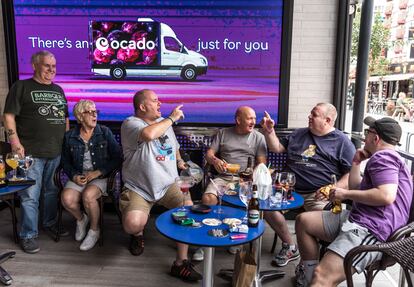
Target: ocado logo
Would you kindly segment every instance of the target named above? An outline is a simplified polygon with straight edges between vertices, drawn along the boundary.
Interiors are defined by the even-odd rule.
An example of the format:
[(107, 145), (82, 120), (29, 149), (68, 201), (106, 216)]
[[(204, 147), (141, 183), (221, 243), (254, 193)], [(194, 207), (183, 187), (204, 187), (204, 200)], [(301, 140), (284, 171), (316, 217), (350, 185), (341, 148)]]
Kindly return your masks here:
[(96, 40), (95, 44), (97, 49), (101, 51), (106, 51), (109, 47), (113, 49), (120, 49), (118, 48), (125, 49), (131, 49), (146, 50), (144, 49), (150, 50), (154, 49), (156, 45), (154, 41), (146, 41), (145, 37), (140, 40), (135, 42), (136, 41), (129, 40), (131, 41), (124, 40), (120, 41), (114, 40), (110, 42), (106, 38), (102, 37), (101, 37)]

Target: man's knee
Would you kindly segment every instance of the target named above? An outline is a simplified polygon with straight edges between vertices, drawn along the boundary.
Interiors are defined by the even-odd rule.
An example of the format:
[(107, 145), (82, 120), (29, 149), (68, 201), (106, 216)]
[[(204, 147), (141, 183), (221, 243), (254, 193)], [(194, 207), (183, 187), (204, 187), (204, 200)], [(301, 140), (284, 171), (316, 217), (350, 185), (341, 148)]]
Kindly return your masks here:
[(314, 269), (313, 277), (312, 282), (312, 283), (317, 285), (318, 286), (323, 286), (320, 284), (325, 281), (324, 285), (325, 283), (326, 285), (326, 281), (329, 281), (328, 275), (320, 264)]
[(328, 270), (323, 267), (323, 265), (319, 264), (315, 269), (313, 274), (312, 281), (312, 286), (337, 286), (342, 280), (338, 278), (338, 274), (337, 274), (331, 270)]
[(218, 201), (216, 196), (214, 194), (208, 193), (204, 193), (202, 197), (202, 202), (203, 204), (212, 205), (217, 205)]
[(143, 212), (141, 211), (131, 211), (126, 213), (123, 217), (123, 227), (126, 233), (131, 234), (135, 234), (141, 232), (144, 228), (146, 224), (148, 216)]
[(306, 213), (302, 213), (298, 215), (297, 214), (295, 221), (295, 230), (304, 230), (302, 229), (306, 228), (306, 221), (307, 223)]

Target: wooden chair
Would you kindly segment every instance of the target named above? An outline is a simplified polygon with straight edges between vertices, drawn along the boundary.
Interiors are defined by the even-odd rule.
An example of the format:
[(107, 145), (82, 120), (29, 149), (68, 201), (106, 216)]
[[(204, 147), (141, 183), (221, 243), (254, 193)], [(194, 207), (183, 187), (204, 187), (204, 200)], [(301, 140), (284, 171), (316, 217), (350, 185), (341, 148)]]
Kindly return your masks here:
[[(104, 204), (107, 199), (111, 200), (114, 206), (116, 212), (121, 224), (122, 224), (122, 216), (118, 204), (118, 199), (116, 191), (119, 187), (118, 184), (120, 181), (120, 169), (116, 169), (108, 176), (107, 191), (106, 189), (107, 195), (102, 195), (98, 200), (100, 208), (100, 223), (99, 221), (100, 231), (99, 246), (103, 246), (103, 239), (104, 221), (103, 210)], [(54, 181), (59, 190), (58, 203), (58, 220), (57, 222), (58, 226), (57, 230), (60, 230), (62, 225), (62, 218), (63, 206), (60, 199), (60, 195), (63, 190), (64, 186), (68, 179), (61, 166), (55, 171), (54, 177)], [(60, 240), (60, 236), (59, 232), (56, 232), (54, 241), (58, 242)]]

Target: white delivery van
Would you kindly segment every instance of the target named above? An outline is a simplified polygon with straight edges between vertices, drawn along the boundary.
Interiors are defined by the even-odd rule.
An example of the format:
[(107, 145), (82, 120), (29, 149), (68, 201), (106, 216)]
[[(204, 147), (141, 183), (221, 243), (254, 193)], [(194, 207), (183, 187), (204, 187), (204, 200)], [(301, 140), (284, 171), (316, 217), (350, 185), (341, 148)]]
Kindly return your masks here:
[(206, 74), (208, 65), (207, 59), (201, 54), (188, 49), (185, 46), (177, 37), (172, 28), (163, 23), (155, 21), (149, 18), (139, 18), (136, 22), (132, 21), (90, 21), (89, 25), (91, 68), (92, 72), (96, 75), (103, 75), (117, 79), (123, 79), (127, 77), (141, 77), (145, 76), (168, 77), (180, 77), (185, 80), (194, 80), (200, 75)]

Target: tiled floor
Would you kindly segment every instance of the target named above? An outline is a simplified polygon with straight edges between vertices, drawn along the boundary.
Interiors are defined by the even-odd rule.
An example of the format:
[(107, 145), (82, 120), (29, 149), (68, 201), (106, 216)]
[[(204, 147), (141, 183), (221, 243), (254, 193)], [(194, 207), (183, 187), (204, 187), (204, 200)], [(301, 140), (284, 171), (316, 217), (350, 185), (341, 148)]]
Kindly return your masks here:
[[(71, 233), (72, 237), (63, 237), (60, 242), (56, 243), (42, 231), (39, 237), (41, 250), (38, 254), (31, 255), (24, 253), (12, 242), (11, 223), (9, 211), (3, 209), (0, 213), (0, 252), (13, 250), (17, 252), (16, 257), (1, 264), (5, 269), (9, 271), (14, 280), (13, 286), (17, 287), (54, 286), (135, 286), (155, 287), (164, 286), (183, 286), (182, 280), (171, 277), (168, 273), (175, 256), (175, 245), (156, 231), (154, 225), (155, 215), (151, 216), (145, 232), (145, 252), (139, 257), (131, 256), (127, 249), (128, 237), (123, 231), (115, 214), (105, 211), (105, 238), (103, 247), (97, 246), (87, 252), (79, 252), (79, 244), (73, 239), (74, 227), (74, 221), (64, 212), (64, 223)], [(261, 263), (262, 270), (273, 269), (270, 263), (272, 256), (269, 251), (273, 238), (273, 232), (267, 227), (263, 240), (262, 258)], [(228, 254), (225, 249), (216, 249), (214, 263), (214, 269), (216, 273), (222, 268), (232, 268), (234, 259), (232, 255)], [(294, 286), (294, 271), (296, 262), (292, 262), (282, 269), (286, 272), (286, 276), (275, 281), (265, 282), (264, 286)], [(383, 274), (378, 274), (373, 286), (396, 286)], [(354, 275), (355, 286), (365, 286), (365, 281), (363, 275)], [(229, 286), (228, 282), (215, 275), (215, 286)], [(399, 268), (395, 266), (390, 272), (395, 281), (398, 282)], [(197, 270), (202, 270), (202, 263), (196, 263)], [(293, 221), (289, 221), (289, 228), (293, 232)], [(202, 282), (190, 285), (192, 286), (200, 286)], [(347, 286), (343, 282), (340, 286)]]

